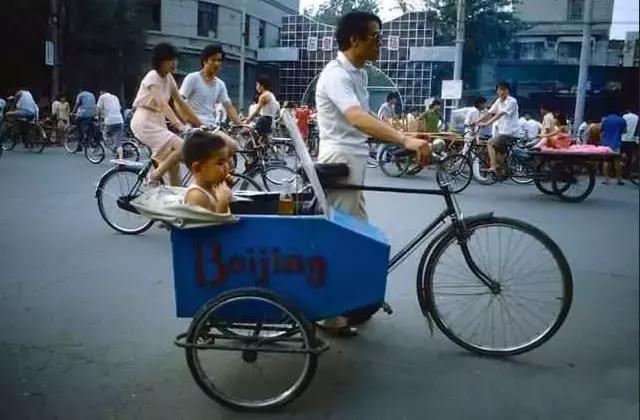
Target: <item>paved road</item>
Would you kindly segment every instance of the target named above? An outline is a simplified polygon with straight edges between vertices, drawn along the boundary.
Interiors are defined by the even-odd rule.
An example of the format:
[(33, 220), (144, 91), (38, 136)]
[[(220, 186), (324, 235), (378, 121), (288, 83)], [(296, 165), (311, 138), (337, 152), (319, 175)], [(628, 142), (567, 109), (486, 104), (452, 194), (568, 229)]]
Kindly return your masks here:
[[(227, 411), (205, 397), (191, 379), (182, 352), (171, 344), (175, 335), (185, 329), (188, 321), (175, 319), (168, 233), (155, 228), (138, 238), (115, 234), (100, 220), (93, 197), (94, 183), (108, 166), (93, 166), (80, 156), (67, 156), (60, 150), (47, 150), (39, 157), (16, 150), (0, 160), (0, 419), (246, 419), (259, 417)], [(377, 315), (355, 340), (333, 341), (331, 350), (322, 356), (314, 381), (303, 396), (279, 413), (259, 416), (268, 419), (298, 418), (311, 419), (638, 419), (638, 310), (638, 190), (631, 186), (597, 186), (593, 196), (582, 204), (568, 204), (540, 194), (533, 188), (506, 184), (486, 187), (473, 184), (460, 198), (466, 214), (490, 210), (533, 223), (549, 233), (563, 249), (573, 269), (575, 285), (574, 305), (564, 326), (552, 340), (534, 352), (507, 360), (481, 359), (459, 349), (438, 332), (431, 338), (416, 303), (414, 284), (417, 255), (410, 258), (389, 278), (388, 299), (396, 311), (393, 316)], [(440, 210), (443, 204), (438, 198), (370, 193), (367, 198), (372, 221), (388, 233), (395, 250)], [(432, 185), (432, 175), (405, 180), (392, 180), (372, 171), (368, 178), (370, 184)]]

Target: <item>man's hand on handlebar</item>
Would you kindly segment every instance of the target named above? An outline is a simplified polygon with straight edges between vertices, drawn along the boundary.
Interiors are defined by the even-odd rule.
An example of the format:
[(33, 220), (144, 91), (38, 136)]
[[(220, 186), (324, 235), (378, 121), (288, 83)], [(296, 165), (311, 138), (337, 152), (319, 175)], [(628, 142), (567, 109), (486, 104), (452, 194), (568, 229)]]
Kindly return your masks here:
[(405, 138), (404, 147), (408, 150), (414, 151), (416, 154), (416, 160), (423, 166), (428, 164), (430, 160), (431, 156), (431, 147), (429, 141), (420, 138), (407, 136)]

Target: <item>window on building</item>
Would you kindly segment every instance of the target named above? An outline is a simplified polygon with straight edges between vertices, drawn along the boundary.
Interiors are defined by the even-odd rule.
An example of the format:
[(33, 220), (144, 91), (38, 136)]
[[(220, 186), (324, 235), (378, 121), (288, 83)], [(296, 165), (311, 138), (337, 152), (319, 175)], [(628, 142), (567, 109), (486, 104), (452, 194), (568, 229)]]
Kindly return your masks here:
[(198, 36), (213, 38), (217, 38), (218, 14), (218, 7), (217, 5), (205, 2), (198, 2)]
[(266, 22), (260, 19), (259, 24), (259, 35), (258, 33), (259, 39), (259, 43), (258, 47), (263, 49), (266, 45), (266, 38), (265, 40), (266, 34)]
[(566, 42), (558, 44), (558, 56), (560, 60), (579, 60), (581, 53), (581, 44), (576, 42)]
[(567, 19), (569, 21), (583, 21), (584, 0), (568, 0)]
[(520, 48), (519, 57), (522, 60), (532, 60), (543, 59), (544, 42), (531, 42), (529, 43), (524, 43), (520, 44)]
[(244, 42), (245, 46), (249, 46), (250, 42), (250, 36), (251, 18), (249, 15), (245, 15), (244, 30)]
[(143, 2), (139, 3), (139, 15), (140, 15), (143, 28), (147, 30), (152, 30), (161, 31), (161, 0), (146, 0)]

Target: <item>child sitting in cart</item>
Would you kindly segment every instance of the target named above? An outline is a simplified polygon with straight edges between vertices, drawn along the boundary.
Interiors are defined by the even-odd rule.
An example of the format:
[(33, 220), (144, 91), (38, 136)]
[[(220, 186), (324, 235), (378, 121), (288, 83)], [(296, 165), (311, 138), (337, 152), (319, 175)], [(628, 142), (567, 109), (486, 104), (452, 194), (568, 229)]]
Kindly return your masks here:
[(200, 207), (215, 213), (228, 213), (232, 194), (230, 189), (226, 182), (229, 172), (228, 150), (224, 139), (216, 134), (202, 130), (197, 130), (186, 139), (183, 146), (183, 156), (184, 162), (193, 175), (193, 183), (188, 187), (183, 201), (187, 204)]
[(570, 133), (566, 116), (558, 113), (555, 117), (555, 127), (551, 132), (542, 134), (543, 138), (538, 140), (534, 140), (526, 145), (526, 147), (534, 149), (540, 149), (544, 147), (556, 149), (570, 148), (572, 142), (572, 138)]

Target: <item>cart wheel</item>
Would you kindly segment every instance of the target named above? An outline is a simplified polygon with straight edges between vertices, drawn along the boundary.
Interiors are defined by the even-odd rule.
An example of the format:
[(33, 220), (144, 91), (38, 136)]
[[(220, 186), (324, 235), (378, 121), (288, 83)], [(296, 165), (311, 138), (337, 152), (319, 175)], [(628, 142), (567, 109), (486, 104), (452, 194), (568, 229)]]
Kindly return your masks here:
[(301, 313), (273, 292), (261, 289), (238, 289), (221, 294), (202, 307), (194, 317), (186, 337), (186, 360), (192, 375), (199, 387), (211, 398), (223, 405), (234, 409), (256, 411), (266, 410), (282, 406), (292, 401), (301, 394), (311, 381), (316, 369), (319, 350), (312, 325), (305, 319)]
[(554, 168), (549, 162), (542, 162), (537, 166), (536, 171), (536, 175), (534, 179), (534, 183), (537, 189), (544, 194), (549, 195), (555, 195), (552, 185), (552, 175)]
[(580, 202), (587, 198), (593, 190), (595, 185), (595, 176), (592, 169), (587, 163), (572, 162), (560, 165), (555, 170), (555, 174), (553, 178), (552, 185), (554, 192), (562, 199), (569, 202)]

